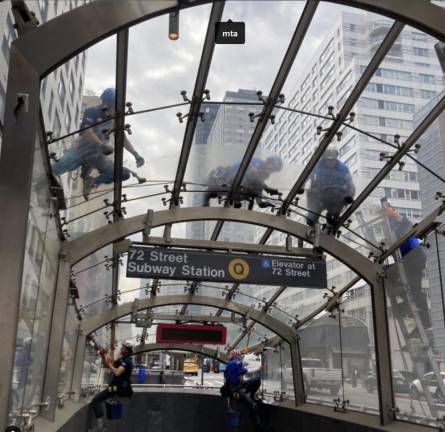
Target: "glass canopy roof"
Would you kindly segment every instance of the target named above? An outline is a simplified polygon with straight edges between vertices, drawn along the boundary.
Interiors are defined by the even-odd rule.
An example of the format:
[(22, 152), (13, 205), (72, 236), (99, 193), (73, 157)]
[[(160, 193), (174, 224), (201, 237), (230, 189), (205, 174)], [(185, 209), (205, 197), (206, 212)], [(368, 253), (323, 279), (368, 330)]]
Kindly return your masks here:
[[(367, 257), (381, 255), (383, 234), (377, 225), (370, 236), (369, 228), (382, 213), (382, 198), (387, 198), (393, 207), (415, 224), (429, 214), (433, 194), (442, 189), (444, 178), (431, 166), (427, 141), (435, 126), (431, 112), (443, 97), (445, 81), (434, 47), (438, 41), (422, 31), (405, 25), (401, 32), (394, 20), (358, 9), (321, 1), (313, 14), (309, 3), (286, 1), (228, 1), (221, 19), (246, 22), (246, 43), (242, 45), (219, 45), (206, 35), (207, 24), (212, 18), (212, 4), (181, 9), (179, 40), (167, 39), (168, 16), (163, 15), (129, 28), (127, 47), (121, 48), (114, 34), (59, 68), (69, 68), (72, 62), (84, 62), (81, 78), (72, 72), (68, 88), (59, 86), (58, 93), (48, 97), (42, 80), (42, 103), (52, 169), (63, 190), (65, 206), (59, 211), (65, 235), (71, 240), (106, 224), (146, 213), (147, 209), (160, 210), (182, 207), (237, 207), (286, 217), (304, 224), (318, 220), (325, 231)], [(223, 298), (264, 311), (280, 321), (293, 325), (325, 303), (324, 290), (202, 282), (128, 279), (125, 275), (126, 253), (114, 254), (110, 245), (77, 264), (72, 273), (80, 293), (79, 311), (89, 317), (101, 308), (158, 295), (189, 295)], [(253, 244), (286, 245), (286, 235), (267, 228), (236, 222), (198, 221), (174, 224), (169, 234), (173, 239), (212, 240)], [(329, 286), (341, 289), (356, 279), (353, 289), (367, 288), (366, 282), (332, 256), (326, 256)], [(351, 177), (347, 180), (332, 178), (317, 189), (315, 171), (334, 154)], [(105, 89), (125, 89), (125, 107), (107, 104)], [(221, 310), (192, 305), (184, 308), (182, 314), (222, 314)], [(125, 140), (114, 128), (115, 113), (125, 112)], [(125, 66), (126, 84), (120, 86), (115, 66)], [(114, 155), (114, 148), (125, 145), (122, 164)], [(150, 236), (167, 235), (163, 227), (151, 230)], [(54, 104), (60, 104), (66, 118), (54, 114)], [(129, 240), (142, 241), (142, 234), (134, 234)], [(245, 343), (246, 334), (230, 339)], [(73, 104), (68, 94), (77, 94), (77, 102)], [(267, 334), (262, 328), (256, 341)], [(57, 79), (59, 69), (50, 74)], [(240, 335), (237, 327), (231, 335)]]

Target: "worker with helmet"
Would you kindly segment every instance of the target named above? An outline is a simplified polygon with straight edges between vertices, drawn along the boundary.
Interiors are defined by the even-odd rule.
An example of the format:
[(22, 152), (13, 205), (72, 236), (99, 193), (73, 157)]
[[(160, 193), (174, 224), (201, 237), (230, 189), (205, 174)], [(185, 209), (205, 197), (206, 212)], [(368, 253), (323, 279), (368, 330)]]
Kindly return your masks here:
[(121, 357), (113, 362), (112, 357), (107, 354), (107, 350), (102, 347), (98, 347), (104, 366), (110, 370), (111, 374), (111, 379), (107, 389), (97, 394), (92, 401), (92, 407), (96, 420), (96, 425), (92, 428), (88, 432), (100, 432), (105, 431), (104, 420), (104, 413), (102, 403), (108, 399), (118, 396), (130, 398), (133, 393), (131, 385), (131, 378), (133, 367), (131, 356), (134, 350), (134, 345), (130, 340), (122, 343), (120, 353)]
[[(78, 139), (70, 149), (66, 151), (61, 159), (52, 165), (53, 174), (57, 176), (81, 167), (81, 177), (83, 181), (83, 196), (87, 200), (92, 189), (102, 184), (108, 184), (114, 182), (114, 162), (106, 156), (114, 152), (114, 146), (107, 143), (114, 130), (114, 124), (113, 117), (115, 110), (116, 93), (114, 88), (108, 88), (102, 92), (100, 104), (86, 109), (83, 116)], [(134, 156), (137, 168), (143, 166), (146, 161), (142, 158), (125, 135), (124, 140), (124, 147)], [(141, 183), (145, 181), (144, 177), (139, 177), (135, 172), (123, 166), (122, 173), (122, 180), (128, 180), (132, 174)], [(92, 178), (91, 173), (94, 168), (99, 172), (98, 176)]]
[(310, 187), (307, 193), (307, 202), (308, 212), (307, 221), (308, 225), (313, 226), (317, 223), (320, 213), (326, 210), (326, 218), (328, 226), (335, 226), (339, 218), (341, 212), (345, 205), (352, 203), (355, 193), (355, 187), (348, 167), (338, 159), (338, 150), (333, 147), (329, 147), (324, 153), (321, 159), (316, 165), (310, 177)]
[(248, 406), (255, 424), (261, 429), (261, 424), (258, 412), (258, 404), (256, 400), (255, 395), (261, 384), (260, 378), (253, 378), (246, 380), (242, 377), (247, 373), (247, 369), (245, 368), (241, 359), (241, 352), (237, 349), (233, 349), (228, 356), (229, 361), (224, 372), (225, 383), (224, 385), (225, 389), (220, 392), (240, 401)]
[[(283, 167), (282, 159), (278, 155), (273, 155), (264, 160), (257, 158), (252, 159), (246, 171), (239, 190), (234, 194), (233, 199), (236, 208), (240, 208), (244, 199), (249, 202), (249, 209), (253, 209), (254, 200), (260, 208), (273, 207), (273, 204), (263, 199), (262, 196), (263, 191), (271, 195), (279, 195), (278, 190), (269, 186), (264, 182), (274, 173), (281, 171)], [(204, 195), (203, 206), (209, 206), (210, 198), (216, 198), (230, 188), (239, 169), (240, 163), (238, 163), (225, 167), (220, 166), (211, 171), (207, 180), (208, 191)]]

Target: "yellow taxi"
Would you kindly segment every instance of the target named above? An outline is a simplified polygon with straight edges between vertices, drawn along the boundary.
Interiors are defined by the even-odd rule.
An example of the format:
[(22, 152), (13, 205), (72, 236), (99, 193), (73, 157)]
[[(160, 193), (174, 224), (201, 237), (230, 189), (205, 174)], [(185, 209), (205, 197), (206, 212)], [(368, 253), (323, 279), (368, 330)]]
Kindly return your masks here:
[(192, 359), (185, 359), (184, 362), (183, 370), (184, 374), (189, 374), (193, 375), (198, 376), (198, 372), (199, 370), (198, 365), (196, 361)]

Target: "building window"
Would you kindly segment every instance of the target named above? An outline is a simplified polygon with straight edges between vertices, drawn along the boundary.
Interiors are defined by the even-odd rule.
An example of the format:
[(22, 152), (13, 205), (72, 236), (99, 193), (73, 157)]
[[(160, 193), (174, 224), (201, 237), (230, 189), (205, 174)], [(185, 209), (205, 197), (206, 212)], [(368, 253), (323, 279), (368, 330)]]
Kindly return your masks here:
[(428, 50), (427, 48), (413, 47), (413, 51), (416, 56), (428, 57)]
[(436, 92), (435, 91), (425, 90), (421, 90), (420, 94), (421, 98), (428, 99), (430, 99), (436, 96)]
[(434, 76), (432, 75), (424, 74), (420, 74), (419, 76), (421, 81), (425, 83), (427, 83), (432, 84), (434, 80)]
[(48, 113), (48, 117), (51, 121), (54, 105), (54, 93), (51, 89), (50, 95), (50, 99)]
[(58, 86), (58, 93), (62, 107), (64, 106), (66, 94), (66, 90), (63, 78), (60, 75), (60, 80)]
[(60, 119), (59, 114), (60, 113), (56, 112), (54, 126), (54, 133), (56, 137), (60, 137), (62, 127)]

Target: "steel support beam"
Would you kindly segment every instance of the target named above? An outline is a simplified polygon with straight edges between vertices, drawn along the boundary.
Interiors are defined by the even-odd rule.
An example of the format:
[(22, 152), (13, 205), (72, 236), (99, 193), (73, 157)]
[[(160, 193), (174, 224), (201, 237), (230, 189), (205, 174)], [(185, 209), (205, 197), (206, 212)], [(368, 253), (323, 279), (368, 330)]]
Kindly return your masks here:
[(305, 166), (300, 176), (285, 199), (281, 209), (281, 213), (285, 214), (287, 210), (299, 192), (302, 190), (312, 171), (326, 149), (329, 145), (344, 122), (374, 74), (381, 63), (403, 29), (403, 23), (395, 22), (377, 50), (345, 102), (339, 113), (335, 117), (329, 129), (326, 133), (309, 161)]
[[(218, 307), (235, 313), (241, 315), (245, 315), (249, 312), (252, 319), (275, 333), (286, 341), (291, 342), (295, 334), (294, 330), (282, 322), (269, 315), (263, 311), (251, 310), (248, 306), (218, 298), (203, 296), (178, 295), (158, 296), (140, 300), (137, 305), (137, 311), (170, 305), (187, 304), (192, 304), (205, 306)], [(134, 302), (129, 302), (124, 304), (119, 305), (112, 309), (104, 311), (100, 314), (87, 318), (83, 320), (83, 330), (85, 335), (91, 334), (98, 329), (111, 322), (130, 314), (133, 310)]]
[(73, 392), (73, 398), (75, 401), (79, 401), (81, 396), (81, 391), (82, 379), (84, 368), (85, 353), (86, 343), (86, 335), (82, 328), (79, 333), (74, 361), (74, 370), (73, 379), (71, 387), (71, 391)]
[[(307, 227), (300, 223), (281, 217), (259, 212), (240, 209), (206, 207), (208, 208), (179, 208), (154, 212), (153, 217), (153, 227), (176, 223), (200, 220), (220, 220), (248, 223), (260, 226), (269, 227), (282, 232), (287, 233), (311, 243), (310, 239), (306, 238)], [(125, 237), (143, 230), (144, 226), (145, 214), (143, 214), (101, 227), (67, 243), (68, 253), (67, 260), (73, 265), (90, 254), (120, 238)], [(333, 236), (320, 233), (320, 247), (346, 265), (372, 285), (375, 283), (376, 275), (380, 272), (381, 267), (347, 245), (338, 240)]]
[(379, 278), (372, 286), (371, 292), (374, 332), (375, 353), (377, 373), (377, 378), (379, 402), (379, 412), (381, 424), (385, 425), (395, 420), (396, 405), (394, 399), (392, 384), (391, 350), (387, 312), (386, 299), (383, 283), (383, 279)]
[(214, 3), (211, 11), (197, 75), (194, 88), (182, 146), (172, 194), (172, 199), (170, 203), (170, 208), (177, 206), (179, 202), (179, 197), (189, 157), (200, 112), (203, 96), (212, 59), (215, 46), (215, 33), (216, 23), (221, 21), (225, 3), (224, 1), (219, 1)]
[(445, 40), (443, 23), (445, 18), (445, 11), (440, 7), (428, 2), (424, 2), (416, 0), (326, 0), (332, 3), (344, 4), (349, 7), (356, 7), (389, 17), (397, 21), (401, 21), (408, 25), (412, 26), (432, 35), (440, 40)]
[(335, 230), (339, 229), (342, 225), (366, 199), (370, 194), (390, 172), (417, 142), (417, 141), (422, 135), (432, 124), (443, 111), (445, 107), (445, 95), (442, 98), (411, 134), (406, 141), (396, 152), (387, 163), (371, 181), (343, 214), (339, 220)]
[(294, 339), (290, 344), (290, 352), (291, 356), (292, 372), (294, 389), (295, 405), (297, 406), (305, 403), (305, 392), (302, 366), (301, 355), (298, 336), (296, 335)]
[[(177, 313), (179, 314), (158, 313), (154, 312), (149, 314), (149, 319), (153, 320), (168, 321), (179, 321), (183, 322), (185, 321), (219, 323), (229, 323), (242, 324), (246, 321), (242, 318), (222, 317), (218, 317), (214, 315), (199, 315), (185, 314)], [(135, 321), (129, 321), (133, 323)]]
[[(179, 198), (193, 141), (197, 123), (200, 117), (200, 112), (203, 96), (215, 46), (216, 32), (216, 23), (221, 21), (225, 4), (224, 0), (213, 4), (211, 11), (204, 44), (194, 88), (182, 147), (175, 179), (170, 206), (171, 210), (179, 205)], [(198, 285), (198, 282), (193, 282), (190, 290), (190, 294), (194, 294)], [(187, 309), (187, 304), (182, 307), (181, 313), (185, 314)], [(170, 225), (166, 225), (166, 230), (169, 226)]]
[[(146, 20), (174, 10), (180, 2), (173, 0), (132, 1), (124, 3), (120, 0), (97, 0), (74, 9), (45, 23), (19, 39), (16, 46), (34, 67), (38, 75), (44, 76), (83, 50), (125, 27), (134, 25)], [(441, 40), (445, 40), (445, 31), (443, 25), (445, 18), (445, 10), (429, 2), (421, 2), (414, 0), (328, 0), (332, 3), (341, 3), (350, 6), (369, 10), (392, 18), (423, 30)], [(207, 3), (209, 1), (198, 1), (191, 3), (181, 2), (181, 7), (194, 6)], [(52, 50), (45, 49), (51, 41)]]
[(125, 114), (127, 74), (128, 50), (129, 30), (127, 28), (117, 33), (116, 78), (116, 91), (114, 131), (115, 138), (114, 155), (114, 198), (113, 205), (114, 209), (113, 220), (116, 221), (123, 217), (121, 208), (122, 192), (122, 182), (123, 160), (125, 133), (124, 127), (125, 125)]
[[(49, 407), (45, 410), (41, 410), (41, 416), (51, 421), (54, 420), (57, 403), (57, 399), (59, 376), (60, 366), (63, 350), (63, 342), (64, 338), (70, 287), (70, 277), (71, 267), (65, 258), (60, 258), (55, 295), (55, 300), (52, 314), (50, 335), (49, 342), (44, 384), (43, 387), (42, 400), (49, 399)], [(61, 249), (63, 252), (63, 244)]]
[(170, 344), (166, 343), (158, 344), (154, 343), (152, 344), (146, 344), (140, 345), (135, 349), (134, 354), (135, 355), (141, 354), (146, 352), (161, 351), (174, 351), (191, 352), (196, 353), (202, 355), (206, 357), (211, 357), (216, 359), (221, 362), (226, 363), (228, 361), (226, 356), (218, 352), (218, 349), (213, 350), (205, 347), (201, 345), (183, 344)]
[[(230, 200), (234, 193), (240, 186), (252, 158), (257, 148), (264, 131), (268, 123), (273, 110), (295, 60), (319, 3), (318, 0), (313, 0), (305, 3), (306, 4), (297, 26), (277, 74), (271, 89), (258, 120), (237, 173), (234, 179), (227, 199), (226, 206), (230, 206)], [(211, 239), (216, 241), (222, 228), (223, 222), (218, 221), (212, 234)]]
[[(28, 223), (29, 204), (32, 181), (35, 142), (38, 138), (40, 85), (39, 76), (13, 43), (10, 52), (9, 72), (7, 85), (8, 89), (5, 106), (5, 124), (0, 157), (0, 194), (2, 201), (0, 208), (0, 272), (1, 276), (0, 297), (0, 345), (2, 349), (0, 353), (0, 361), (3, 371), (0, 377), (0, 430), (4, 430), (7, 425), (9, 400), (10, 395), (16, 345), (17, 324), (19, 319), (19, 310)], [(28, 93), (28, 111), (21, 109), (14, 113), (18, 103), (18, 93)]]

